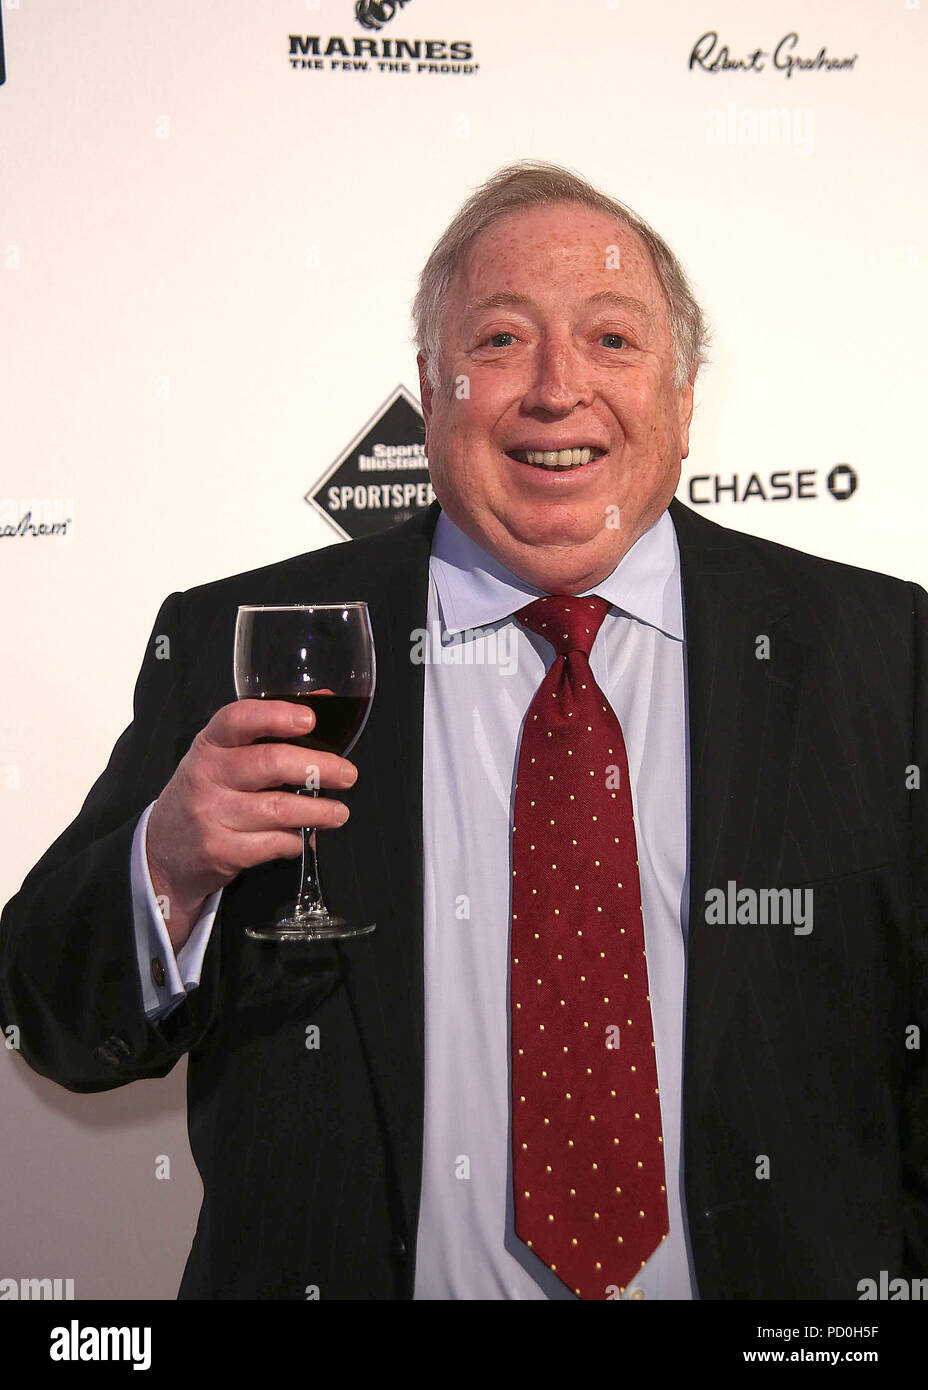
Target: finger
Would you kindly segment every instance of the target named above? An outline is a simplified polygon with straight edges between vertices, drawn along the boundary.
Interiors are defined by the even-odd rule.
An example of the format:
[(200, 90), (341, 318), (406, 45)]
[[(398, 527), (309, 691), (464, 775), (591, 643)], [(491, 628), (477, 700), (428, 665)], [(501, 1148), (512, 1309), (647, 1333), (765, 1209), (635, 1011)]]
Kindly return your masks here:
[(315, 726), (315, 715), (309, 707), (282, 700), (245, 699), (225, 705), (215, 713), (202, 732), (207, 741), (221, 747), (238, 747), (252, 743), (259, 737), (287, 738), (304, 736)]
[(238, 850), (238, 861), (239, 869), (251, 868), (274, 859), (294, 859), (302, 854), (302, 835), (298, 832), (282, 832), (257, 833), (239, 837)]
[(241, 791), (256, 791), (274, 787), (300, 787), (309, 790), (324, 788), (345, 789), (353, 785), (358, 775), (354, 764), (338, 755), (317, 750), (308, 750), (288, 743), (267, 743), (232, 749), (225, 749), (217, 757), (217, 775), (226, 786)]
[(217, 809), (217, 818), (225, 831), (248, 835), (263, 832), (298, 830), (302, 827), (328, 829), (337, 828), (347, 821), (349, 813), (344, 803), (329, 797), (311, 797), (277, 789), (265, 791), (246, 793), (231, 792), (223, 798)]

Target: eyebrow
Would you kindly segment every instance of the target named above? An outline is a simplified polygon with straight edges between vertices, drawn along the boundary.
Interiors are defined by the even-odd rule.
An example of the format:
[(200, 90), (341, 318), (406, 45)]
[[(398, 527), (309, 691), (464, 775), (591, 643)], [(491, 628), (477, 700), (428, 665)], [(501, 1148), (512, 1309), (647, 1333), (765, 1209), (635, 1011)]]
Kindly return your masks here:
[[(537, 307), (530, 297), (510, 292), (499, 292), (474, 301), (465, 307), (465, 318), (469, 319), (490, 309), (513, 307)], [(589, 297), (585, 303), (591, 306), (600, 305), (608, 305), (638, 313), (649, 325), (653, 323), (653, 314), (643, 302), (633, 297), (610, 290), (603, 290)]]

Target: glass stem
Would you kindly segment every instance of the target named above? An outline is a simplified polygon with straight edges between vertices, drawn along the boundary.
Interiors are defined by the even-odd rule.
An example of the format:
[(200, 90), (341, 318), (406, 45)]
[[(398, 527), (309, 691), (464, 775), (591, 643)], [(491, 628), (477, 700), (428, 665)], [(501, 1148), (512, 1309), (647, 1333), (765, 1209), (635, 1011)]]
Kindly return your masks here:
[[(323, 900), (315, 846), (315, 832), (304, 826), (301, 828), (302, 838), (301, 887), (295, 910), (296, 914), (317, 913), (327, 913), (327, 909)], [(308, 790), (314, 798), (318, 795), (318, 789), (299, 787), (296, 793), (304, 795)]]

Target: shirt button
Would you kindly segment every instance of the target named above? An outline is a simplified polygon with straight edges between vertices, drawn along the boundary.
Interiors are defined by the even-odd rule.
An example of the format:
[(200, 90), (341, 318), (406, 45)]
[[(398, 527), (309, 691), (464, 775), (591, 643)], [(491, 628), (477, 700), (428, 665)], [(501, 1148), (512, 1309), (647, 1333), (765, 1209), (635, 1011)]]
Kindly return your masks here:
[(165, 979), (165, 974), (164, 967), (161, 961), (158, 957), (153, 957), (151, 961), (151, 974), (155, 985), (159, 987), (163, 986)]
[(634, 1300), (644, 1300), (646, 1297), (645, 1291), (637, 1286), (628, 1293), (628, 1298)]

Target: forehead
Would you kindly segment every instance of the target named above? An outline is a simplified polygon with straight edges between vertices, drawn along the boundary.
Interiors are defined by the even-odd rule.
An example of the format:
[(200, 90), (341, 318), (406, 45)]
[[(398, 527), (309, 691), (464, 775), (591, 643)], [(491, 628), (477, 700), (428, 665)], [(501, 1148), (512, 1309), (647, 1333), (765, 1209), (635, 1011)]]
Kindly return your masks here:
[(608, 287), (637, 295), (663, 318), (664, 297), (647, 248), (634, 231), (601, 211), (575, 204), (554, 204), (546, 207), (524, 209), (499, 217), (472, 242), (455, 283), (457, 294), (467, 302), (494, 292), (520, 293), (534, 297), (543, 289), (580, 298)]

